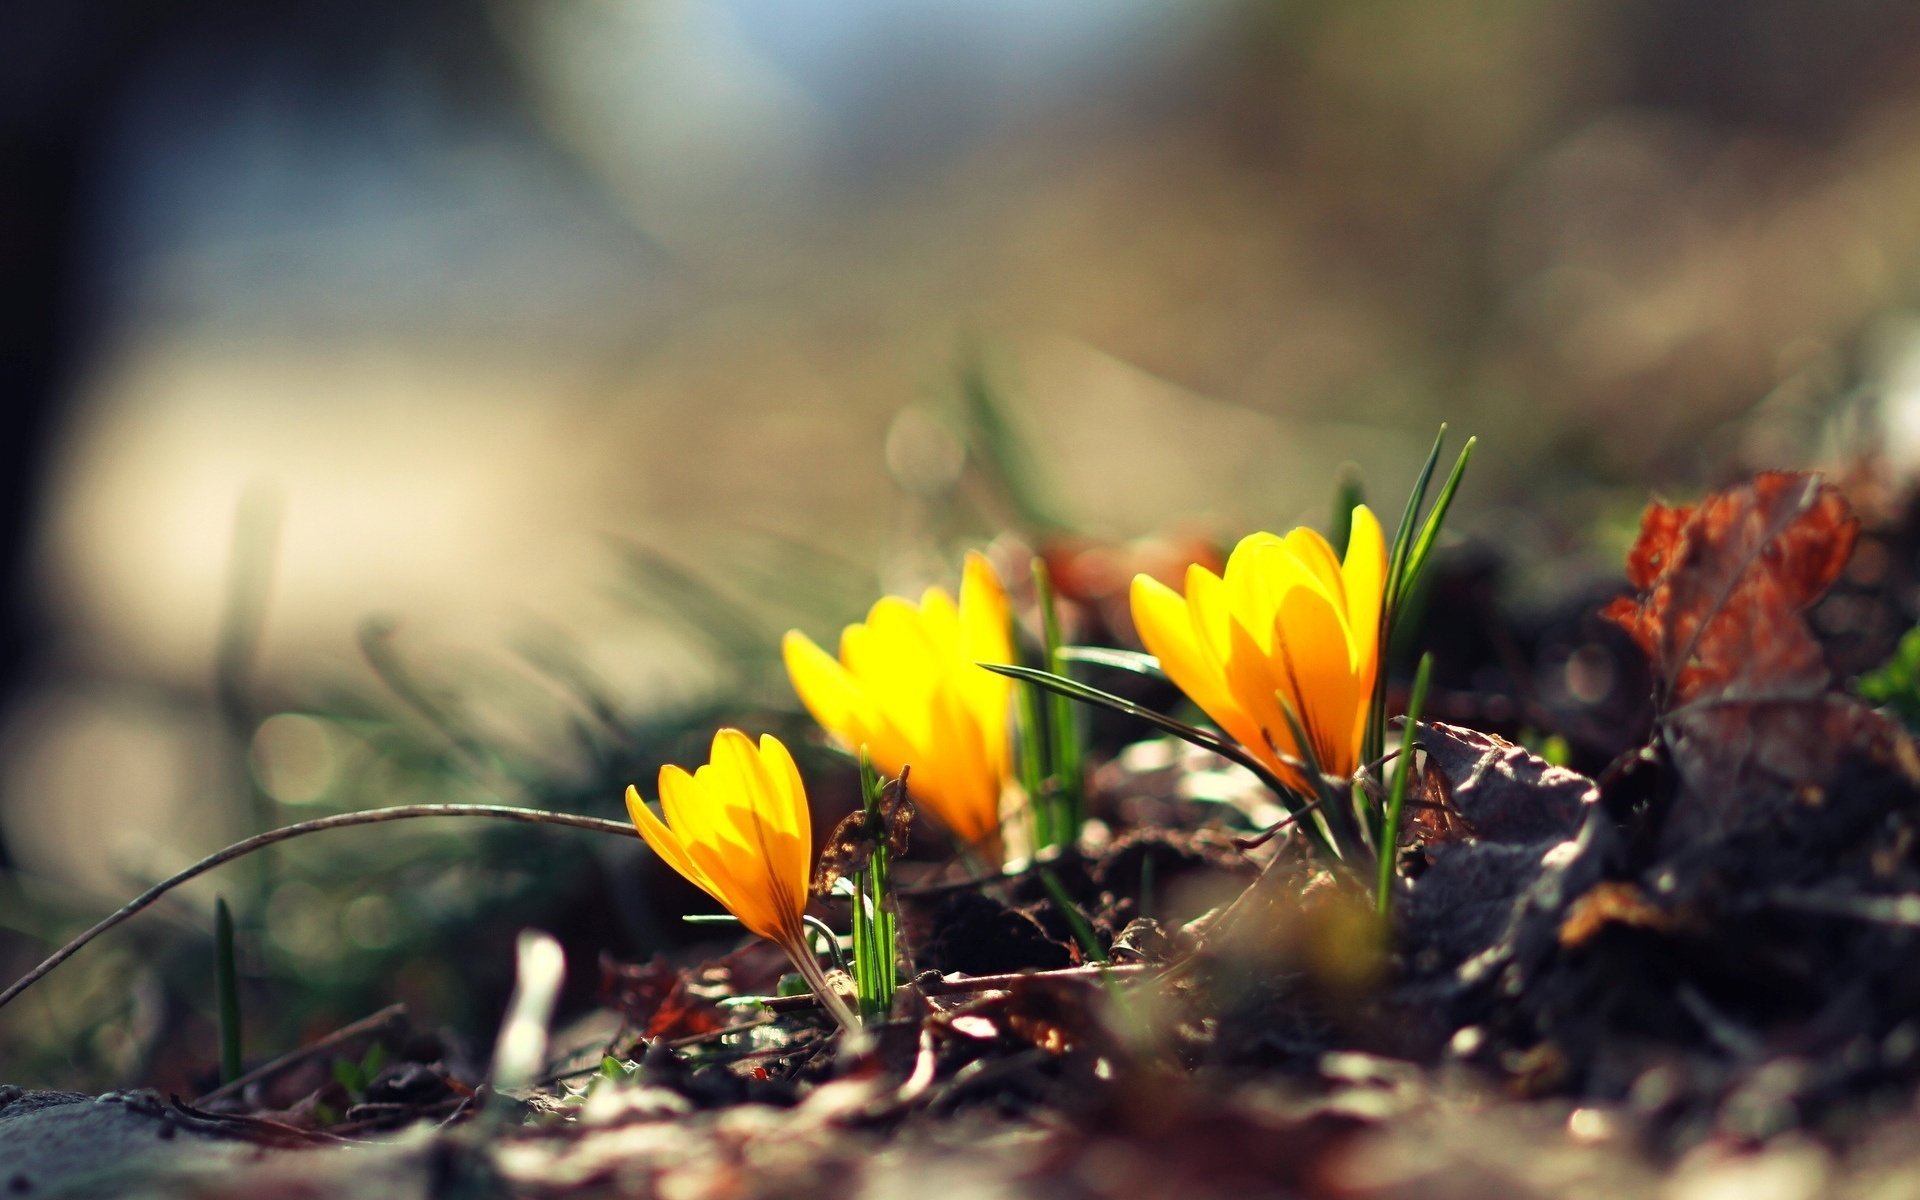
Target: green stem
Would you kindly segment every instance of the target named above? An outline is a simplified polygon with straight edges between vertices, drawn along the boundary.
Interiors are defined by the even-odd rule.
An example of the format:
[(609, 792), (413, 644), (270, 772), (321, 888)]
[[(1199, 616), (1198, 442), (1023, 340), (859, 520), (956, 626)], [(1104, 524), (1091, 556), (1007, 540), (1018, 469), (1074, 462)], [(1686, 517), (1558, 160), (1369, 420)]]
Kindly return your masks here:
[(1406, 714), (1405, 731), (1386, 810), (1380, 842), (1377, 847), (1378, 859), (1377, 910), (1383, 918), (1390, 913), (1399, 834), (1409, 782), (1418, 720), (1423, 709), (1430, 680), (1432, 657), (1430, 653), (1423, 655), (1418, 666)]
[(833, 989), (817, 959), (806, 946), (803, 938), (790, 945), (783, 946), (792, 963), (808, 984), (818, 1001), (849, 1035), (860, 1035), (864, 1028), (860, 1018)]
[[(1076, 848), (1084, 818), (1084, 779), (1083, 756), (1074, 702), (1058, 692), (1049, 694), (1049, 760), (1047, 772), (1053, 786), (1053, 844), (1062, 849)], [(1068, 677), (1067, 661), (1064, 657), (1058, 608), (1045, 560), (1036, 556), (1032, 561), (1032, 573), (1042, 625), (1045, 668), (1057, 676)]]
[(234, 928), (231, 912), (224, 897), (217, 897), (215, 907), (215, 970), (221, 1053), (221, 1083), (230, 1083), (241, 1074), (243, 1063), (243, 1049)]

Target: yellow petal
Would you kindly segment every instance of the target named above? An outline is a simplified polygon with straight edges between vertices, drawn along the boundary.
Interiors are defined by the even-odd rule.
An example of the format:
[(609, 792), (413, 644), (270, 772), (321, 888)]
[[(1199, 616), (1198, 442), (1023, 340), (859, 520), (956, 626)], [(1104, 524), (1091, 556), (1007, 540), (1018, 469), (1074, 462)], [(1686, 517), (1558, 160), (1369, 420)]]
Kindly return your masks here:
[(1357, 765), (1358, 744), (1352, 739), (1353, 716), (1366, 703), (1351, 667), (1344, 614), (1334, 608), (1328, 597), (1312, 589), (1298, 588), (1288, 594), (1275, 618), (1276, 641), (1289, 685), (1289, 698), (1313, 742), (1321, 769), (1330, 775), (1349, 776)]
[(923, 746), (928, 737), (926, 708), (945, 668), (939, 649), (926, 638), (917, 608), (896, 597), (887, 597), (874, 606), (866, 623), (848, 627), (842, 637), (841, 660), (876, 708), (884, 712), (911, 748)]
[(635, 787), (630, 785), (626, 792), (626, 802), (630, 816), (643, 839), (665, 862), (685, 878), (724, 904), (725, 900), (716, 887), (695, 864), (687, 852), (680, 837), (649, 810)]
[(1146, 574), (1136, 575), (1130, 591), (1131, 616), (1144, 646), (1156, 657), (1170, 680), (1214, 721), (1238, 739), (1231, 723), (1236, 721), (1237, 710), (1220, 664), (1212, 655), (1203, 653), (1197, 640), (1188, 603), (1169, 588)]
[(1203, 666), (1219, 678), (1229, 697), (1219, 712), (1207, 712), (1236, 741), (1276, 769), (1280, 767), (1268, 743), (1268, 731), (1283, 746), (1291, 746), (1283, 720), (1277, 729), (1268, 723), (1279, 713), (1272, 697), (1273, 682), (1266, 676), (1266, 654), (1229, 613), (1225, 581), (1196, 564), (1188, 569), (1186, 600), (1198, 654)]
[(1368, 508), (1362, 504), (1353, 509), (1349, 542), (1342, 572), (1345, 582), (1350, 627), (1353, 631), (1356, 653), (1355, 670), (1364, 676), (1370, 690), (1379, 655), (1378, 633), (1387, 567), (1387, 552), (1380, 524)]
[(1287, 547), (1306, 570), (1308, 578), (1317, 584), (1320, 590), (1331, 599), (1343, 615), (1347, 612), (1347, 598), (1340, 560), (1336, 557), (1330, 544), (1317, 530), (1301, 527), (1290, 532), (1284, 540)]
[(1229, 629), (1232, 649), (1225, 667), (1228, 685), (1245, 721), (1253, 726), (1250, 736), (1232, 730), (1236, 739), (1284, 777), (1304, 785), (1296, 770), (1281, 763), (1278, 755), (1302, 758), (1279, 698), (1283, 696), (1297, 714), (1301, 711), (1298, 693), (1292, 682), (1237, 621)]
[(913, 773), (911, 781), (935, 815), (956, 837), (970, 844), (983, 841), (998, 831), (999, 779), (989, 772), (979, 727), (968, 718), (955, 695), (949, 692), (936, 697), (930, 714), (935, 735)]
[(871, 702), (845, 667), (802, 633), (792, 629), (782, 640), (783, 659), (796, 694), (817, 722), (826, 730), (845, 741), (855, 744), (869, 739), (869, 730), (874, 722)]
[(894, 774), (911, 750), (902, 734), (847, 668), (798, 631), (790, 631), (782, 641), (783, 658), (796, 693), (815, 720), (848, 750), (855, 751), (865, 744), (881, 769)]
[(812, 841), (809, 808), (803, 781), (792, 755), (779, 739), (769, 733), (760, 738), (759, 752), (780, 803), (788, 809), (782, 825), (789, 831), (789, 843), (785, 849), (787, 861), (777, 865), (778, 873), (785, 881), (792, 894), (802, 898), (802, 909), (811, 879)]
[(960, 612), (954, 601), (942, 588), (928, 587), (923, 593), (919, 609), (919, 625), (928, 642), (935, 647), (957, 648), (961, 638)]

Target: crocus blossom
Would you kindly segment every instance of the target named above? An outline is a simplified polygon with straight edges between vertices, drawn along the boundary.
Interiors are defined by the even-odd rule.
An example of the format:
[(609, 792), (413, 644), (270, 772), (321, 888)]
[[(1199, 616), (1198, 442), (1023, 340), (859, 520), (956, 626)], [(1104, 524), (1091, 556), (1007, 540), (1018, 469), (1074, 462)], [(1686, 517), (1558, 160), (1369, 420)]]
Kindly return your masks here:
[(1388, 560), (1379, 522), (1364, 505), (1353, 509), (1350, 540), (1343, 562), (1318, 532), (1300, 527), (1283, 536), (1262, 532), (1244, 537), (1231, 553), (1221, 576), (1197, 564), (1187, 570), (1184, 596), (1143, 574), (1134, 578), (1130, 610), (1142, 640), (1171, 680), (1217, 724), (1285, 781), (1311, 794), (1312, 786), (1285, 758), (1304, 760), (1282, 705), (1293, 709), (1321, 771), (1345, 777), (1357, 769), (1380, 653), (1378, 636)]
[(788, 749), (773, 735), (763, 735), (758, 745), (738, 729), (722, 729), (714, 736), (709, 763), (690, 773), (675, 764), (662, 767), (658, 781), (664, 821), (650, 811), (635, 787), (627, 787), (626, 805), (640, 835), (669, 865), (724, 906), (746, 929), (781, 946), (833, 1016), (849, 1028), (858, 1028), (858, 1020), (834, 992), (808, 946), (804, 920), (812, 858), (810, 814), (803, 782)]
[(928, 588), (917, 605), (904, 597), (885, 596), (872, 607), (865, 622), (845, 627), (837, 660), (797, 630), (783, 640), (783, 657), (796, 693), (817, 721), (849, 750), (866, 746), (877, 769), (895, 777), (911, 765), (915, 800), (964, 844), (994, 855), (999, 844), (1001, 792), (1011, 770), (1009, 708), (1014, 681), (979, 667), (979, 662), (1013, 663), (1008, 598), (985, 557), (970, 553), (965, 564), (958, 602), (940, 587)]

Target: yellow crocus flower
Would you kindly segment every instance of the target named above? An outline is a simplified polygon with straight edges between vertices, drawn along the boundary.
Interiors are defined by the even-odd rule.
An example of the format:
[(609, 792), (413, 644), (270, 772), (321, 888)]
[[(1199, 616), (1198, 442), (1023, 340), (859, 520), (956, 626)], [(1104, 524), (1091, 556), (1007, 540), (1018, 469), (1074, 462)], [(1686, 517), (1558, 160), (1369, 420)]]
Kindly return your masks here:
[(976, 664), (1014, 662), (1007, 595), (985, 557), (974, 552), (966, 558), (958, 603), (942, 588), (927, 588), (917, 606), (905, 597), (885, 596), (872, 607), (865, 622), (845, 627), (837, 660), (796, 629), (784, 636), (783, 655), (795, 691), (815, 719), (850, 751), (865, 745), (877, 769), (896, 777), (910, 764), (915, 800), (963, 843), (997, 855), (1001, 791), (1012, 767), (1008, 709), (1015, 683)]
[(834, 993), (809, 946), (803, 919), (808, 900), (813, 848), (808, 803), (802, 779), (788, 749), (773, 735), (763, 735), (758, 745), (738, 729), (718, 730), (712, 742), (709, 763), (690, 773), (676, 765), (663, 766), (657, 779), (665, 822), (651, 812), (634, 786), (627, 787), (626, 804), (639, 835), (676, 871), (718, 901), (751, 932), (780, 945), (835, 1018), (850, 1029), (860, 1024), (843, 1000)]
[(1134, 578), (1130, 610), (1143, 643), (1177, 686), (1226, 732), (1281, 777), (1311, 795), (1314, 788), (1280, 757), (1302, 758), (1281, 703), (1294, 709), (1322, 771), (1345, 778), (1357, 769), (1380, 655), (1379, 628), (1388, 561), (1379, 522), (1364, 505), (1353, 510), (1349, 543), (1343, 563), (1320, 533), (1300, 527), (1282, 537), (1265, 531), (1247, 536), (1234, 548), (1220, 577), (1197, 563), (1188, 569), (1184, 597), (1144, 574)]

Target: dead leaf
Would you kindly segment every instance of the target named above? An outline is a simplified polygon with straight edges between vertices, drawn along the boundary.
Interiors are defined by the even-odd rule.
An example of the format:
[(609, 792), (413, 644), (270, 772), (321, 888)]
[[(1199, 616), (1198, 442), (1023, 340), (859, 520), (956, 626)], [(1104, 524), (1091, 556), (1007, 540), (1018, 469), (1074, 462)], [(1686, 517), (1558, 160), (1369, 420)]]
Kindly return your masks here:
[(1573, 771), (1559, 767), (1498, 736), (1439, 722), (1422, 722), (1415, 738), (1427, 757), (1422, 781), (1426, 804), (1413, 812), (1412, 833), (1421, 844), (1442, 843), (1466, 838), (1515, 844), (1554, 843), (1574, 836), (1599, 791), (1593, 781)]
[(620, 963), (603, 953), (600, 960), (602, 1001), (619, 1011), (646, 1040), (671, 1039), (710, 1033), (725, 1027), (724, 1015), (717, 1005), (692, 990), (688, 973), (674, 967), (658, 956), (645, 965)]
[(1596, 885), (1574, 902), (1559, 928), (1559, 942), (1563, 947), (1576, 948), (1589, 942), (1609, 925), (1659, 930), (1669, 927), (1671, 919), (1665, 911), (1650, 901), (1634, 883), (1622, 881), (1606, 881)]
[(1772, 472), (1707, 498), (1695, 507), (1649, 506), (1627, 564), (1629, 580), (1642, 595), (1615, 600), (1603, 615), (1622, 626), (1647, 653), (1655, 672), (1658, 702), (1663, 712), (1695, 700), (1769, 699), (1820, 694), (1830, 681), (1820, 648), (1802, 615), (1844, 569), (1859, 527), (1840, 491), (1811, 474)]
[(1908, 735), (1858, 700), (1830, 690), (1831, 678), (1821, 647), (1804, 614), (1843, 571), (1858, 535), (1858, 523), (1839, 490), (1810, 474), (1773, 472), (1711, 496), (1694, 508), (1650, 505), (1628, 560), (1628, 577), (1641, 594), (1616, 600), (1604, 612), (1638, 641), (1653, 665), (1661, 736), (1685, 785), (1660, 833), (1665, 846), (1720, 833), (1827, 787), (1844, 764), (1866, 755), (1895, 764), (1912, 757), (1899, 748)]
[(889, 783), (883, 791), (876, 811), (870, 819), (864, 809), (856, 809), (834, 828), (820, 854), (811, 886), (815, 895), (827, 895), (839, 878), (856, 874), (865, 869), (876, 846), (884, 844), (892, 855), (904, 854), (908, 848), (910, 827), (914, 812), (908, 791), (909, 767), (905, 767), (899, 778)]

